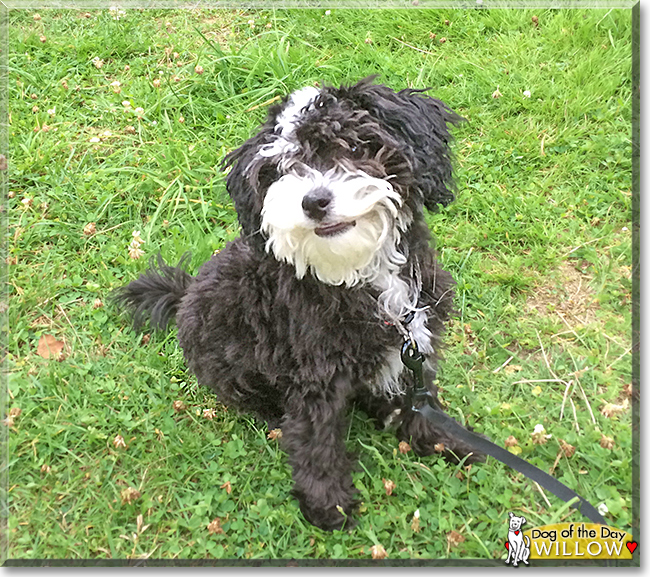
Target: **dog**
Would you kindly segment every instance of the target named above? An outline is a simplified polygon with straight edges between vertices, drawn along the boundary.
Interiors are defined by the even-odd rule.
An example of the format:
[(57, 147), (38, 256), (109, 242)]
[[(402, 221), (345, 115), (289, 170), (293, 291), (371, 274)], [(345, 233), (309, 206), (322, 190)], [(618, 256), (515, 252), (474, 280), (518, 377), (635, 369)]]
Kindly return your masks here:
[(423, 210), (447, 205), (454, 197), (450, 128), (463, 119), (442, 102), (417, 89), (394, 90), (367, 77), (354, 85), (307, 87), (290, 94), (269, 109), (268, 117), (255, 135), (225, 157), (226, 185), (241, 224), (241, 236), (228, 244), (201, 267), (195, 278), (184, 270), (185, 259), (174, 268), (159, 257), (141, 277), (119, 290), (117, 300), (131, 311), (137, 327), (149, 316), (152, 327), (162, 329), (175, 317), (185, 361), (200, 383), (214, 390), (222, 404), (256, 415), (272, 428), (281, 427), (283, 445), (292, 468), (295, 494), (305, 519), (323, 529), (332, 530), (355, 524), (351, 517), (356, 501), (351, 473), (354, 463), (344, 444), (347, 410), (353, 402), (380, 424), (394, 424), (398, 438), (409, 443), (417, 455), (441, 453), (450, 460), (482, 461), (483, 456), (413, 410), (404, 395), (413, 377), (401, 361), (400, 350), (407, 339), (427, 358), (423, 372), (433, 402), (442, 410), (433, 380), (445, 325), (454, 311), (454, 281), (436, 260)]
[(517, 567), (519, 562), (529, 565), (528, 559), (530, 555), (530, 539), (526, 536), (525, 538), (527, 542), (525, 544), (523, 532), (521, 526), (527, 522), (524, 516), (519, 517), (510, 512), (509, 528), (507, 545), (508, 547), (508, 554), (506, 564), (512, 563), (513, 567)]

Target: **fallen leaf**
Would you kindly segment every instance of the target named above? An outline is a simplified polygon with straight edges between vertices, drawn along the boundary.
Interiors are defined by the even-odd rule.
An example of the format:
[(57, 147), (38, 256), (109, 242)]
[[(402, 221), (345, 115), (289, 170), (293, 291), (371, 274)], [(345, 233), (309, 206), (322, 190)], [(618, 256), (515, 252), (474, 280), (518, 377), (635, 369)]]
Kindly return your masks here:
[(409, 452), (411, 450), (411, 446), (406, 442), (405, 441), (401, 441), (398, 446), (400, 454), (405, 454)]
[(445, 446), (444, 443), (436, 443), (438, 444), (434, 445), (434, 451), (437, 452), (442, 452), (445, 450)]
[(381, 544), (378, 544), (371, 547), (371, 553), (372, 559), (384, 559), (388, 557), (388, 555), (385, 549)]
[(130, 504), (141, 497), (141, 493), (136, 489), (132, 487), (128, 487), (121, 491), (122, 504)]
[(614, 446), (614, 439), (610, 437), (606, 436), (601, 433), (600, 446), (606, 449), (612, 449)]
[(513, 436), (511, 435), (506, 439), (504, 443), (506, 447), (512, 447), (516, 445), (518, 445), (518, 443), (517, 439)]
[(64, 342), (57, 340), (54, 336), (47, 334), (43, 334), (39, 340), (37, 347), (37, 354), (45, 359), (54, 358), (58, 359), (60, 357), (64, 347)]
[(534, 387), (531, 392), (534, 396), (538, 396), (541, 395), (542, 391), (541, 387), (539, 385), (535, 387)]
[(8, 412), (7, 418), (1, 422), (6, 426), (11, 427), (15, 424), (15, 420), (22, 412), (21, 408), (15, 407)]
[(447, 540), (450, 547), (456, 547), (465, 541), (465, 537), (456, 531), (452, 529), (447, 535)]
[(113, 443), (116, 449), (117, 448), (126, 448), (126, 444), (124, 438), (120, 435), (119, 434), (114, 438)]
[(186, 406), (182, 400), (177, 400), (173, 402), (173, 410), (176, 412), (180, 412), (186, 410)]
[(208, 408), (204, 409), (202, 414), (205, 419), (212, 420), (216, 415), (216, 411), (212, 408)]
[(224, 530), (222, 529), (220, 520), (219, 518), (215, 518), (212, 522), (209, 523), (207, 529), (208, 527), (209, 534), (224, 534)]
[(96, 232), (96, 224), (93, 222), (89, 222), (91, 223), (86, 224), (83, 229), (83, 234), (86, 236), (90, 236), (95, 234)]
[(575, 452), (575, 447), (564, 441), (564, 440), (560, 439), (559, 441), (561, 450), (563, 454), (567, 457), (572, 457)]
[(230, 481), (228, 481), (223, 484), (219, 487), (226, 490), (227, 494), (231, 494), (232, 489)]
[(267, 438), (270, 440), (276, 440), (282, 438), (282, 433), (281, 429), (277, 428), (272, 430), (268, 433)]
[(141, 514), (136, 517), (137, 528), (136, 530), (138, 535), (139, 535), (145, 532), (150, 526), (149, 524), (147, 525), (143, 525), (144, 520), (143, 519), (143, 515)]
[(600, 410), (601, 414), (608, 418), (615, 416), (625, 411), (629, 407), (629, 403), (628, 399), (624, 399), (623, 403), (619, 405), (614, 404), (610, 403), (606, 403)]
[(396, 487), (396, 485), (393, 481), (388, 479), (382, 478), (382, 480), (387, 496), (391, 496), (393, 491)]

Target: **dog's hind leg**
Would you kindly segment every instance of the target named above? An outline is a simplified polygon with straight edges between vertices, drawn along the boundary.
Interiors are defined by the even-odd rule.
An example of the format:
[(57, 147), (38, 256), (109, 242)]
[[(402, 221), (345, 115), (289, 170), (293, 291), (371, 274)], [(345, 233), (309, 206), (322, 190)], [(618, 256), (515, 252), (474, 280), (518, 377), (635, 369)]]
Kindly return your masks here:
[[(448, 461), (457, 462), (467, 455), (467, 463), (485, 461), (484, 455), (463, 442), (455, 438), (439, 424), (434, 424), (421, 414), (412, 410), (406, 403), (406, 395), (396, 396), (390, 399), (380, 394), (374, 394), (366, 388), (357, 392), (355, 402), (360, 408), (376, 421), (377, 428), (386, 428), (397, 424), (397, 435), (400, 440), (408, 442), (416, 453), (421, 456), (427, 456), (440, 452)], [(425, 372), (425, 379), (434, 402), (439, 410), (443, 410), (437, 396), (437, 388), (433, 383), (433, 374), (428, 368)], [(409, 386), (404, 374), (404, 389)]]
[(355, 504), (351, 470), (351, 462), (344, 443), (344, 429), (348, 397), (351, 390), (350, 382), (344, 377), (336, 377), (328, 386), (298, 387), (289, 397), (282, 426), (283, 442), (293, 469), (294, 487), (293, 493), (298, 500), (304, 516), (311, 523), (325, 530), (331, 530), (351, 527), (354, 523), (350, 517)]
[[(467, 456), (465, 463), (480, 462), (486, 460), (484, 455), (446, 430), (443, 424), (430, 421), (420, 413), (412, 410), (411, 407), (403, 406), (400, 416), (401, 420), (397, 430), (397, 435), (399, 439), (410, 443), (415, 453), (421, 456), (427, 456), (437, 453), (442, 454), (447, 460), (455, 463)], [(438, 389), (433, 382), (434, 374), (431, 367), (425, 367), (424, 379), (431, 394), (431, 401), (438, 409), (443, 412), (443, 408), (438, 398)]]
[(409, 408), (404, 408), (400, 416), (402, 420), (397, 430), (398, 438), (409, 443), (418, 456), (428, 456), (437, 453), (442, 454), (447, 460), (455, 463), (467, 456), (466, 463), (481, 462), (485, 460), (485, 456), (471, 446), (456, 438), (446, 430), (444, 426), (430, 421), (420, 413), (414, 411)]
[(364, 387), (355, 393), (354, 404), (375, 421), (375, 425), (377, 429), (384, 429), (388, 428), (393, 424), (398, 421), (404, 404), (402, 399), (388, 399), (382, 395), (373, 394), (371, 391)]

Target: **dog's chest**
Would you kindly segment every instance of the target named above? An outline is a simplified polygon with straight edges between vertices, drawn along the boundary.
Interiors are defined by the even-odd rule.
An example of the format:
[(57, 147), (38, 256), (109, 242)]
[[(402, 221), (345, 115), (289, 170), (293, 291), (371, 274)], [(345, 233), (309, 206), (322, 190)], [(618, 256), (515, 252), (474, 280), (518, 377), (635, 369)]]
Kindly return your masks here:
[(401, 342), (406, 339), (413, 340), (419, 351), (426, 355), (433, 352), (431, 341), (431, 333), (427, 327), (427, 311), (418, 307), (420, 288), (418, 280), (412, 277), (409, 282), (393, 273), (381, 276), (376, 281), (375, 285), (381, 292), (378, 298), (381, 315), (388, 319), (387, 324), (392, 325), (397, 333), (401, 336), (402, 340), (398, 346), (388, 350), (373, 386), (374, 392), (386, 394), (388, 397), (404, 393), (404, 386), (402, 377), (404, 366), (401, 360)]

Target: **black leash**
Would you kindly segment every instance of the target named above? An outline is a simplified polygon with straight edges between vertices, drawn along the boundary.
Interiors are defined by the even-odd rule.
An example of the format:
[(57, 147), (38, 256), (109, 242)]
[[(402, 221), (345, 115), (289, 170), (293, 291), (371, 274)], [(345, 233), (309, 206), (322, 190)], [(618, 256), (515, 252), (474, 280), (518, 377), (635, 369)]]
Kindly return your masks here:
[(424, 384), (423, 373), (423, 364), (425, 357), (418, 349), (417, 344), (410, 338), (405, 341), (401, 351), (401, 358), (404, 365), (413, 372), (415, 385), (407, 390), (407, 406), (411, 405), (412, 410), (421, 414), (430, 421), (444, 428), (465, 443), (513, 468), (545, 488), (564, 501), (569, 502), (576, 498), (580, 501), (572, 505), (578, 511), (595, 523), (603, 525), (608, 525), (606, 521), (590, 503), (558, 480), (533, 465), (486, 439), (466, 429), (436, 406), (430, 392)]

